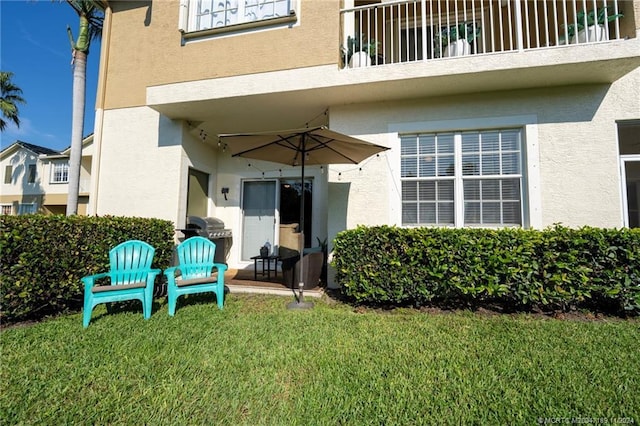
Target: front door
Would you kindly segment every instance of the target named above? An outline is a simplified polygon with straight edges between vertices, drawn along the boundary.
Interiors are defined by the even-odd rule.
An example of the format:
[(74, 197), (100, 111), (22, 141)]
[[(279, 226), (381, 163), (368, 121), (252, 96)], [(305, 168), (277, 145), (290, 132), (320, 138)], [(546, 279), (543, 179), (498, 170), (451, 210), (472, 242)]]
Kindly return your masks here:
[(273, 247), (274, 243), (276, 220), (276, 198), (277, 200), (276, 188), (277, 180), (262, 180), (258, 181), (245, 181), (243, 185), (242, 212), (243, 216), (243, 220), (241, 256), (242, 260), (247, 261), (253, 256), (259, 255), (260, 248), (268, 242)]

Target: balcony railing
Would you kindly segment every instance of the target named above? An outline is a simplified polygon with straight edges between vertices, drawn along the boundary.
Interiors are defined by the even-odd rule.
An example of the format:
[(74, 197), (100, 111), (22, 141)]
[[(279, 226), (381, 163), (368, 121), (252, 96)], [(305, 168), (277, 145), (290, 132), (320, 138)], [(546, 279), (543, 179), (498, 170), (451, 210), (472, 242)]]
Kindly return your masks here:
[(589, 44), (622, 38), (620, 24), (622, 16), (618, 0), (560, 0), (556, 1), (506, 0), (404, 0), (373, 4), (341, 10), (342, 34), (341, 44), (342, 66), (355, 67), (429, 60), (465, 55), (475, 55), (545, 48), (570, 44)]

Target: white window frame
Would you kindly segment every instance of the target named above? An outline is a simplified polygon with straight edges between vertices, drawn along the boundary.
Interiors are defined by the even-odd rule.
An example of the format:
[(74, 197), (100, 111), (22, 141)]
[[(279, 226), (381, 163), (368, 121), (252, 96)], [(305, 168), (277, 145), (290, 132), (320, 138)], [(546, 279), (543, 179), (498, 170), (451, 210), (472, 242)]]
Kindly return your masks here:
[[(69, 162), (53, 162), (51, 168), (51, 176), (50, 183), (55, 184), (63, 184), (68, 183), (69, 173)], [(57, 177), (58, 173), (61, 173), (60, 177)], [(67, 170), (58, 170), (62, 168)]]
[[(522, 176), (521, 190), (522, 194), (522, 228), (542, 228), (539, 149), (537, 115), (520, 115), (513, 116), (461, 119), (397, 123), (388, 124), (389, 146), (399, 147), (393, 149), (388, 153), (390, 164), (398, 164), (393, 170), (393, 177), (390, 183), (390, 189), (394, 199), (389, 204), (389, 214), (392, 222), (398, 226), (402, 226), (402, 189), (400, 163), (400, 138), (402, 134), (415, 133), (453, 133), (469, 131), (481, 131), (512, 128), (521, 128)], [(455, 199), (456, 211), (456, 226), (462, 227), (464, 211), (462, 207), (463, 199)], [(489, 226), (484, 225), (480, 227), (495, 228), (497, 226)], [(456, 161), (462, 157), (456, 155)], [(456, 190), (455, 194), (462, 193)]]
[[(416, 168), (416, 176), (401, 177), (404, 189), (404, 183), (416, 183), (416, 195), (419, 199), (420, 187), (429, 182), (435, 182), (434, 191), (435, 201), (423, 200), (416, 200), (416, 223), (402, 223), (403, 226), (444, 226), (467, 227), (501, 227), (524, 226), (524, 213), (523, 202), (525, 195), (523, 181), (522, 128), (507, 128), (476, 131), (408, 134), (401, 137), (411, 145), (415, 141), (415, 151), (405, 156), (401, 153), (401, 158), (410, 160)], [(507, 181), (518, 181), (518, 194), (516, 198), (504, 199), (503, 186)], [(434, 222), (421, 222), (420, 206), (426, 206), (434, 204)], [(519, 207), (517, 214), (518, 222), (508, 221), (505, 217), (507, 205), (517, 203)], [(419, 154), (419, 141), (423, 138), (432, 141), (434, 150), (432, 154)], [(497, 182), (497, 194), (490, 199), (483, 200), (484, 188), (490, 181)], [(488, 204), (497, 205), (498, 220), (486, 220), (483, 210)], [(466, 183), (477, 182), (478, 198), (465, 199)], [(464, 152), (464, 136), (471, 136), (478, 141), (477, 150)], [(465, 173), (464, 157), (477, 159), (477, 170), (471, 174)], [(450, 182), (452, 199), (439, 200), (440, 188), (445, 182)], [(467, 222), (466, 207), (471, 204), (477, 205), (478, 221)], [(516, 153), (517, 171), (504, 173), (509, 163), (503, 164), (503, 160)], [(516, 148), (504, 147), (501, 141), (507, 135), (517, 135)], [(430, 163), (433, 169), (434, 176), (424, 176), (420, 171), (422, 165)], [(439, 213), (444, 209), (449, 212), (452, 223), (439, 221)], [(449, 146), (449, 151), (440, 154), (441, 140)], [(487, 138), (490, 134), (496, 140), (489, 139), (495, 146), (486, 150)], [(490, 157), (495, 157), (489, 164), (489, 171), (485, 170), (485, 162)], [(408, 205), (412, 205), (414, 201), (406, 201), (403, 196), (403, 211)], [(444, 166), (448, 166), (446, 170), (441, 170), (441, 161), (445, 161)], [(423, 157), (429, 158), (428, 163), (423, 162)], [(473, 159), (471, 164), (476, 165)]]
[[(254, 20), (239, 20), (236, 22), (214, 27), (206, 27), (198, 28), (197, 23), (198, 19), (205, 14), (198, 16), (198, 3), (203, 0), (180, 0), (179, 19), (179, 23), (178, 27), (185, 38), (192, 38), (222, 33), (226, 33), (270, 26), (279, 26), (284, 25), (289, 26), (297, 21), (297, 12), (300, 8), (300, 0), (289, 0), (287, 5), (288, 13), (285, 15)], [(256, 1), (274, 3), (282, 0), (238, 0), (237, 16), (243, 18), (246, 16), (245, 9), (254, 5), (246, 3)]]
[[(415, 183), (416, 197), (422, 191), (421, 187), (432, 182), (435, 199), (431, 201), (423, 200), (416, 200), (416, 216), (420, 215), (421, 206), (433, 205), (436, 222), (428, 224), (436, 226), (454, 226), (456, 217), (455, 207), (458, 199), (455, 193), (455, 188), (457, 184), (456, 175), (447, 174), (452, 166), (457, 167), (455, 142), (456, 136), (451, 132), (444, 133), (428, 133), (406, 134), (401, 135), (401, 161), (408, 160), (416, 167), (415, 176), (401, 176), (401, 189), (404, 190), (404, 183)], [(433, 140), (433, 152), (429, 154), (419, 153), (422, 138)], [(402, 149), (402, 139), (406, 139), (412, 145), (415, 141), (414, 152), (403, 156)], [(454, 224), (441, 222), (440, 215), (445, 206), (449, 206), (447, 210), (451, 213)], [(453, 191), (451, 199), (440, 199), (441, 189), (447, 182)], [(434, 176), (421, 176), (421, 169), (424, 164), (432, 164)], [(440, 174), (442, 161), (449, 165), (446, 174)], [(412, 205), (414, 201), (406, 202), (403, 196), (401, 210), (404, 211), (405, 205)], [(451, 149), (444, 152), (440, 151), (445, 145), (441, 140), (448, 143)], [(405, 224), (401, 221), (402, 226), (422, 226), (418, 223), (412, 224)], [(401, 174), (404, 165), (401, 163)]]
[[(5, 215), (12, 215), (13, 213), (13, 204), (9, 203), (2, 203), (4, 204), (0, 204), (0, 214)], [(8, 208), (8, 212), (5, 211), (6, 208)]]

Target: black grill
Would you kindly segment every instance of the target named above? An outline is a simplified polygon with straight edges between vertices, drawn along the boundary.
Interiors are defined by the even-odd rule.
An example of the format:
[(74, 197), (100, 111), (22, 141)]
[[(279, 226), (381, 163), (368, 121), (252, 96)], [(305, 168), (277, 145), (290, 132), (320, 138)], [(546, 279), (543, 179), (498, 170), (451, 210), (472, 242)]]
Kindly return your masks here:
[(220, 263), (226, 263), (228, 255), (232, 242), (232, 230), (224, 228), (224, 222), (218, 218), (210, 217), (188, 216), (186, 223), (186, 228), (179, 230), (185, 235), (185, 239), (195, 236), (201, 236), (207, 238), (216, 244), (215, 262)]

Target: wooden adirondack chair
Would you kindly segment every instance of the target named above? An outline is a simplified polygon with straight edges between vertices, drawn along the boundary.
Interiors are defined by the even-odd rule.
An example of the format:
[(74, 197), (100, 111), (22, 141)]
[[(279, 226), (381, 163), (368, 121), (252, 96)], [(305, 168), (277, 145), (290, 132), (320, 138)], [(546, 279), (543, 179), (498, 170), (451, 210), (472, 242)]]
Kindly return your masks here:
[[(154, 284), (155, 277), (162, 271), (158, 269), (151, 269), (155, 249), (150, 245), (142, 241), (132, 240), (121, 243), (109, 251), (110, 265), (110, 271), (83, 277), (82, 280), (85, 286), (83, 316), (83, 327), (88, 328), (93, 308), (98, 304), (131, 300), (141, 300), (144, 318), (148, 319), (151, 315)], [(96, 280), (108, 277), (111, 281), (110, 285), (96, 285)]]
[[(224, 274), (227, 269), (227, 265), (213, 262), (216, 248), (215, 243), (203, 237), (197, 236), (186, 239), (177, 248), (178, 260), (179, 264), (163, 271), (167, 278), (168, 310), (170, 316), (174, 316), (178, 298), (183, 295), (208, 292), (215, 292), (218, 308), (223, 310), (224, 298)], [(175, 276), (178, 271), (180, 276)], [(216, 270), (217, 274), (213, 275)]]

